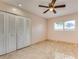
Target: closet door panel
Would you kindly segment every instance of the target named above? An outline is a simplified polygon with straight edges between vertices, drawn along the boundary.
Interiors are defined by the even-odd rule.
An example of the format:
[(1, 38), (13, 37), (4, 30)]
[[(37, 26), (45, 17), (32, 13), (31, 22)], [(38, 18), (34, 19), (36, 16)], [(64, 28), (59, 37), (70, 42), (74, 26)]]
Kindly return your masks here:
[(24, 20), (24, 45), (25, 47), (29, 45), (30, 45), (30, 40), (28, 36), (29, 36), (29, 26), (28, 21), (25, 17)]
[(9, 41), (8, 43), (9, 36), (8, 38), (9, 34), (8, 35), (9, 31), (9, 18), (6, 12), (5, 14), (4, 17), (5, 15), (4, 22), (4, 36), (5, 44), (5, 48), (6, 54), (8, 49), (8, 45)]
[(24, 45), (29, 46), (31, 43), (31, 23), (30, 19), (26, 18), (25, 19), (25, 33), (24, 31), (25, 35), (25, 41), (26, 39), (25, 43), (27, 44)]
[(4, 13), (0, 12), (0, 55), (5, 54), (5, 44), (4, 41), (5, 43), (4, 38)]
[(17, 49), (19, 49), (25, 47), (24, 44), (25, 44), (24, 41), (25, 41), (24, 38), (24, 34), (25, 36), (24, 31), (24, 19), (22, 17), (18, 16), (17, 19)]
[(21, 16), (17, 17), (17, 49), (18, 49), (29, 46), (31, 43), (31, 24), (29, 19), (24, 17), (19, 17)]
[(27, 19), (23, 18), (24, 24), (24, 37), (23, 41), (24, 43), (24, 47), (28, 46), (27, 45), (27, 37), (26, 34), (27, 36), (26, 32), (27, 34), (26, 30), (27, 32), (27, 27), (26, 20)]
[(16, 26), (15, 19), (15, 15), (10, 14), (6, 14), (8, 15), (9, 22), (8, 23), (8, 27), (7, 25), (8, 29), (8, 33), (6, 34), (8, 34), (7, 47), (7, 53), (11, 52), (16, 50)]

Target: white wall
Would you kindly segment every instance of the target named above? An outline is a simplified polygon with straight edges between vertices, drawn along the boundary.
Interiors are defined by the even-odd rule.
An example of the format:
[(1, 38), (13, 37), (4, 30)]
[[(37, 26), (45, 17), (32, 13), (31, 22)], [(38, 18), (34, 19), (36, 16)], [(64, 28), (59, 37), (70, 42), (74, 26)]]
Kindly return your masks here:
[[(77, 32), (78, 34), (77, 28), (77, 24), (78, 20), (77, 17), (78, 19), (77, 13), (72, 14), (68, 15), (55, 18), (52, 18), (48, 20), (48, 39), (51, 40), (61, 41), (73, 43), (77, 43), (77, 39), (78, 41), (77, 36)], [(53, 26), (54, 22), (56, 22), (67, 21), (68, 20), (76, 20), (76, 27), (75, 31), (68, 31), (70, 32), (62, 31), (55, 31), (54, 28), (54, 24)]]
[[(32, 20), (32, 44), (43, 40), (42, 40), (49, 39), (49, 40), (65, 41), (65, 42), (77, 43), (77, 29), (74, 31), (73, 32), (65, 32), (65, 31), (64, 32), (57, 32), (53, 29), (53, 24), (54, 22), (65, 21), (70, 19), (73, 19), (76, 20), (76, 23), (77, 23), (77, 13), (65, 16), (67, 16), (57, 17), (57, 18), (48, 19), (48, 38), (47, 38), (47, 20), (45, 20), (44, 18), (42, 18), (29, 12), (13, 6), (2, 2), (0, 2), (0, 10), (3, 10), (3, 11), (8, 11), (8, 12), (11, 12), (11, 13), (18, 14), (18, 15), (21, 15), (30, 18)], [(77, 28), (77, 27), (76, 28)]]
[(21, 9), (8, 4), (4, 3), (5, 2), (0, 2), (0, 10), (6, 11), (16, 14), (24, 16), (30, 18), (32, 21), (32, 44), (35, 43), (39, 42), (40, 41), (45, 40), (47, 35), (46, 36), (47, 29), (46, 31), (47, 27), (47, 20), (45, 20), (45, 19), (31, 13), (27, 11)]

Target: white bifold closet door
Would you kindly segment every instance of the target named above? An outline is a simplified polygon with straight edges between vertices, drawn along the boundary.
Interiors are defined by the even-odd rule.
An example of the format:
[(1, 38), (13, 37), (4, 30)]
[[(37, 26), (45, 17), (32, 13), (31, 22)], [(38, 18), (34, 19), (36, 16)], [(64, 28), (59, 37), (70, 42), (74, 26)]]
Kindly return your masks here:
[(7, 12), (6, 16), (7, 14), (6, 19), (7, 17), (6, 22), (8, 23), (5, 23), (5, 30), (6, 30), (7, 27), (7, 31), (4, 32), (7, 32), (6, 36), (7, 35), (6, 45), (7, 49), (7, 53), (11, 52), (16, 50), (16, 25), (15, 21), (16, 19), (15, 15), (9, 14)]
[(29, 46), (31, 43), (31, 23), (30, 19), (20, 16), (18, 16), (11, 14), (3, 12), (0, 12), (0, 55), (8, 53), (16, 50), (17, 49), (23, 48)]
[(27, 24), (28, 26), (27, 19), (25, 17), (21, 17), (20, 15), (20, 17), (18, 16), (16, 21), (17, 23), (17, 49), (23, 48), (31, 44), (30, 39), (29, 40), (27, 36), (30, 35), (28, 33), (28, 29)]
[(4, 37), (4, 20), (5, 16), (3, 15), (6, 13), (0, 12), (0, 55), (7, 53), (6, 52), (5, 42)]
[(4, 20), (4, 35), (5, 45), (5, 49), (6, 53), (8, 53), (16, 50), (16, 26), (15, 19), (15, 15), (7, 13), (5, 13), (4, 16), (5, 17)]
[(27, 31), (26, 32), (27, 42), (27, 46), (31, 45), (31, 33), (32, 35), (31, 31), (32, 27), (31, 29), (31, 20), (29, 18), (25, 18), (28, 20), (26, 20), (27, 28), (26, 26)]

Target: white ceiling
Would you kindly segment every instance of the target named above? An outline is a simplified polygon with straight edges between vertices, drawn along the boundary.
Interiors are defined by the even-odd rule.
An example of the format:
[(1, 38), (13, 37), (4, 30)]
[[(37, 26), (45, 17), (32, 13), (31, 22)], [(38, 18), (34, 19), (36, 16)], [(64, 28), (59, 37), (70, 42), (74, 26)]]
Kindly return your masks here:
[(52, 13), (54, 12), (49, 11), (45, 14), (42, 13), (46, 10), (46, 8), (42, 8), (38, 7), (39, 3), (41, 5), (48, 5), (48, 3), (52, 0), (1, 0), (13, 5), (18, 6), (19, 2), (20, 3), (24, 5), (20, 8), (22, 8), (30, 12), (45, 18), (50, 18), (54, 17), (61, 16), (69, 14), (76, 12), (77, 12), (78, 5), (76, 4), (78, 4), (78, 0), (58, 0), (56, 1), (56, 5), (65, 4), (67, 5), (65, 6), (67, 7), (63, 8), (56, 9), (57, 13), (55, 14)]

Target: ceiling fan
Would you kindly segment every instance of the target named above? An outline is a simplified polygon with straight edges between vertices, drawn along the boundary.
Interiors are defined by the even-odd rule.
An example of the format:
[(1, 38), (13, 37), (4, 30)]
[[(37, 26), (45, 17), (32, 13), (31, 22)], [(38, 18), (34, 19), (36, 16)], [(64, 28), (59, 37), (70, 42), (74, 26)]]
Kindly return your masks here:
[(40, 5), (38, 6), (40, 7), (49, 8), (47, 10), (42, 13), (45, 13), (49, 11), (53, 11), (54, 14), (56, 14), (56, 12), (55, 8), (63, 8), (67, 6), (65, 4), (61, 5), (59, 5), (55, 6), (56, 0), (52, 0), (51, 3), (50, 2), (48, 6)]

